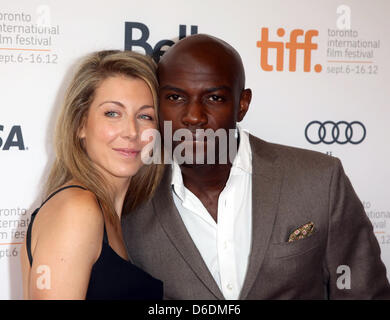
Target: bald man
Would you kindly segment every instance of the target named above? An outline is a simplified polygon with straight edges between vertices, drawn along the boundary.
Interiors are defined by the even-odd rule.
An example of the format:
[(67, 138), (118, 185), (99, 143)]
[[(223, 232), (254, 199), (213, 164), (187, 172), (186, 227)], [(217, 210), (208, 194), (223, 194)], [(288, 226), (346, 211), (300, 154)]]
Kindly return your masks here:
[[(164, 176), (152, 199), (134, 211), (123, 216), (122, 226), (128, 253), (134, 263), (164, 282), (164, 296), (168, 299), (390, 299), (390, 288), (385, 267), (380, 258), (380, 250), (370, 222), (338, 159), (315, 152), (268, 143), (247, 133), (238, 124), (248, 111), (252, 95), (251, 90), (245, 88), (245, 74), (240, 55), (225, 41), (206, 35), (194, 35), (181, 40), (164, 54), (159, 63), (158, 72), (160, 87), (159, 125), (162, 132), (172, 126), (173, 136), (180, 131), (190, 133), (183, 138), (164, 141), (164, 145), (172, 145), (172, 151), (166, 151), (165, 160), (172, 159), (172, 163), (166, 165)], [(222, 139), (209, 140), (200, 134), (204, 130), (224, 132), (230, 139), (228, 144)], [(213, 155), (215, 161), (209, 161), (208, 154)]]

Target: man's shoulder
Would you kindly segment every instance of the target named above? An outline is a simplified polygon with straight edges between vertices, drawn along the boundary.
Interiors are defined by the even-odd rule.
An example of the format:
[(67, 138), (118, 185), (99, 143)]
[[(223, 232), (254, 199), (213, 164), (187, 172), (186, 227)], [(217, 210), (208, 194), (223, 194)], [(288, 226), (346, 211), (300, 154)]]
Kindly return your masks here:
[(314, 168), (331, 168), (340, 163), (338, 158), (320, 152), (297, 147), (268, 142), (252, 135), (249, 135), (252, 152), (252, 157), (253, 161), (262, 159), (269, 162), (276, 162), (282, 166), (291, 168), (296, 167), (307, 169)]
[[(137, 207), (130, 211), (123, 211), (121, 220), (122, 226), (128, 222), (131, 221), (136, 221), (139, 219), (143, 220), (152, 218), (150, 215), (150, 213), (154, 212), (152, 198), (144, 202), (139, 204)], [(154, 197), (156, 194), (155, 192)]]

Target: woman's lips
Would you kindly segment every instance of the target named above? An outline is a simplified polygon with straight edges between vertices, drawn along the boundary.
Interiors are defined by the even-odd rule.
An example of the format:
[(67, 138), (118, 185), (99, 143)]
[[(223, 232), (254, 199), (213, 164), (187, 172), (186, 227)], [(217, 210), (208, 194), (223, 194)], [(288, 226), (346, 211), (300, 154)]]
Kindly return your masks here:
[(113, 148), (114, 151), (116, 151), (122, 155), (128, 158), (135, 158), (140, 152), (141, 151), (136, 149), (120, 148)]

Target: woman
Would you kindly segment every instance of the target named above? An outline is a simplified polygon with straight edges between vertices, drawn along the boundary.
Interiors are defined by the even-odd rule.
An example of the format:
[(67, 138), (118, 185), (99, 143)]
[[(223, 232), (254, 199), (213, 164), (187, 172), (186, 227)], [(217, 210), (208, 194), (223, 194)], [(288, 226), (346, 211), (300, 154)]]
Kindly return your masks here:
[(159, 182), (163, 170), (161, 165), (142, 166), (141, 150), (150, 141), (141, 141), (143, 131), (157, 128), (157, 84), (154, 62), (148, 57), (129, 51), (103, 51), (92, 54), (83, 61), (67, 92), (56, 130), (56, 158), (47, 183), (47, 199), (33, 214), (21, 255), (23, 276), (24, 298), (30, 299), (162, 299), (162, 283), (130, 263), (123, 241), (120, 222), (123, 205), (127, 212), (149, 198)]

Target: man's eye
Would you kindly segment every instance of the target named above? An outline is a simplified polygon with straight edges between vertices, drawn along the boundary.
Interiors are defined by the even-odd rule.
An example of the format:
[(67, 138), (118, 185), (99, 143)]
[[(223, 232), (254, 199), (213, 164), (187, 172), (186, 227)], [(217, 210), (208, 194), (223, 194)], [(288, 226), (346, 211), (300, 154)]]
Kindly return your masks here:
[(107, 111), (106, 113), (105, 111), (105, 116), (112, 118), (119, 116), (118, 112), (114, 111)]
[(176, 94), (172, 94), (168, 96), (168, 99), (172, 101), (179, 101), (183, 99), (180, 95)]
[(223, 98), (217, 95), (211, 95), (209, 98), (209, 100), (216, 102), (222, 102), (223, 100)]

